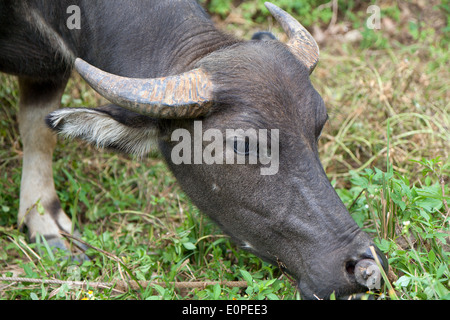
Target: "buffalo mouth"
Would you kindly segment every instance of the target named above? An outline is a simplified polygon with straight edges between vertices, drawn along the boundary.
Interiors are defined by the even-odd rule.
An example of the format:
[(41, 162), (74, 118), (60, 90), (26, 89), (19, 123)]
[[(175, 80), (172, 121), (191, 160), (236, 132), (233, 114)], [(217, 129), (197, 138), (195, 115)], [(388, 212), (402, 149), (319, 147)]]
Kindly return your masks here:
[[(371, 254), (366, 253), (357, 260), (350, 260), (346, 262), (341, 270), (342, 274), (335, 279), (329, 278), (328, 280), (320, 278), (308, 276), (309, 280), (305, 278), (301, 282), (301, 278), (297, 283), (297, 287), (303, 299), (310, 300), (336, 299), (339, 300), (374, 300), (376, 296), (383, 284), (383, 272), (387, 272), (388, 266), (387, 261), (378, 250), (374, 249), (373, 251), (367, 251)], [(322, 284), (317, 288), (317, 281)]]

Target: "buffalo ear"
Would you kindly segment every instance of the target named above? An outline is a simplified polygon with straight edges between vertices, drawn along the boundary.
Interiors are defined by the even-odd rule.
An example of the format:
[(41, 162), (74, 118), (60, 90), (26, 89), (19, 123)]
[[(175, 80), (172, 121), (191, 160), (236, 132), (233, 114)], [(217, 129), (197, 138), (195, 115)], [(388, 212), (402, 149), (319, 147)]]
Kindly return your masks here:
[(60, 109), (49, 114), (46, 118), (46, 123), (50, 129), (61, 135), (70, 138), (77, 138), (85, 141), (99, 148), (104, 148), (117, 150), (129, 154), (137, 155), (141, 157), (147, 154), (157, 146), (156, 140), (157, 136), (156, 120), (127, 110), (115, 105), (108, 105), (96, 109), (86, 108), (68, 108)]

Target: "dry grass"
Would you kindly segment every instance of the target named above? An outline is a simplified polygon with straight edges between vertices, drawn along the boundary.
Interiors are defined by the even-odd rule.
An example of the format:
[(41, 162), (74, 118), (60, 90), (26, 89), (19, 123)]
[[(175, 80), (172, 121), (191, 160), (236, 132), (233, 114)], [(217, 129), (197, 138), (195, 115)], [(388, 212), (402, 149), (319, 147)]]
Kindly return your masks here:
[(434, 158), (438, 156), (448, 160), (450, 139), (449, 98), (449, 77), (448, 70), (441, 68), (431, 71), (427, 70), (432, 59), (431, 48), (425, 47), (413, 53), (405, 47), (394, 54), (388, 50), (382, 51), (352, 50), (346, 54), (336, 43), (333, 47), (327, 47), (322, 55), (321, 65), (317, 68), (313, 81), (324, 99), (329, 110), (330, 121), (324, 132), (321, 146), (322, 160), (324, 166), (332, 178), (348, 177), (348, 170), (360, 170), (374, 166), (386, 169), (385, 162), (387, 154), (387, 122), (390, 122), (391, 133), (389, 151), (393, 166), (399, 172), (416, 175), (417, 166), (409, 159)]

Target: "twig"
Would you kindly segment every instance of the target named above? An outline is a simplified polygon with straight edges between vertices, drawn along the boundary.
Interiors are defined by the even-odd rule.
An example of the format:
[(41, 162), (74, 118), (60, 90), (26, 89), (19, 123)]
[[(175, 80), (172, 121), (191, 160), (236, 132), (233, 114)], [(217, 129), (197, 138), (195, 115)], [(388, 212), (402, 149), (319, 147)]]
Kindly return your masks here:
[(377, 254), (373, 246), (369, 246), (370, 250), (378, 267), (384, 280), (384, 281), (388, 288), (388, 293), (391, 299), (394, 300), (398, 300), (398, 296), (396, 295), (395, 291), (392, 286), (380, 262)]
[(150, 286), (158, 285), (162, 287), (172, 287), (180, 289), (183, 288), (204, 288), (208, 286), (219, 285), (230, 287), (239, 287), (244, 288), (248, 286), (247, 281), (207, 281), (185, 282), (171, 282), (167, 283), (163, 282), (143, 281), (139, 281), (139, 285), (134, 281), (126, 282), (122, 280), (115, 280), (111, 282), (99, 282), (77, 281), (69, 281), (53, 279), (40, 279), (16, 277), (0, 277), (0, 281), (11, 282), (25, 282), (43, 284), (54, 284), (61, 285), (66, 284), (72, 286), (87, 288), (87, 287), (94, 288), (114, 289), (123, 292), (129, 290), (140, 290), (140, 286), (144, 288)]
[(85, 245), (90, 248), (95, 250), (109, 257), (115, 261), (119, 263), (123, 263), (120, 258), (106, 251), (96, 247), (70, 234), (63, 231), (59, 231), (59, 233), (63, 236), (73, 240), (77, 242), (79, 242)]
[[(210, 281), (188, 282), (171, 282), (167, 283), (163, 282), (140, 281), (130, 280), (132, 281), (117, 280), (112, 283), (99, 282), (89, 283), (89, 286), (94, 287), (102, 287), (107, 288), (114, 287), (118, 290), (125, 291), (130, 288), (133, 290), (138, 290), (150, 286), (158, 285), (163, 287), (172, 286), (176, 288), (204, 288), (204, 287), (218, 284), (229, 287), (246, 287), (248, 286), (246, 281)], [(72, 235), (60, 230), (60, 234), (75, 241), (79, 242), (99, 252), (104, 254), (125, 267), (122, 260), (118, 257), (108, 252), (94, 246)], [(67, 281), (57, 280), (48, 280), (50, 281), (62, 281), (63, 283), (67, 283), (78, 286), (87, 286), (86, 282)], [(2, 281), (6, 278), (0, 278)], [(38, 278), (33, 280), (39, 280)], [(28, 282), (27, 280), (22, 282)], [(46, 280), (40, 280), (43, 281), (48, 281)], [(38, 282), (41, 283), (46, 283), (44, 282)]]
[(360, 193), (358, 195), (354, 200), (350, 206), (349, 205), (348, 211), (352, 211), (351, 210), (364, 191), (366, 191), (366, 188), (365, 188), (363, 189), (362, 189)]
[(290, 275), (286, 273), (287, 268), (285, 264), (277, 257), (275, 255), (278, 266), (282, 273), (288, 280), (289, 281), (293, 284), (297, 283), (296, 282)]

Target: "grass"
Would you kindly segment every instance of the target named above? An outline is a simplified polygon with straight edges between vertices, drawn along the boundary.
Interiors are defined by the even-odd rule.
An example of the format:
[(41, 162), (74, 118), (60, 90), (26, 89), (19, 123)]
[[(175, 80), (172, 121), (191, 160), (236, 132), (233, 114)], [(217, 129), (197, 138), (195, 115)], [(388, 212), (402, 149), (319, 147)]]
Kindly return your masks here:
[[(312, 77), (314, 85), (324, 99), (330, 116), (320, 143), (321, 159), (330, 179), (357, 223), (371, 234), (390, 262), (389, 284), (376, 294), (377, 299), (421, 300), (450, 298), (449, 245), (449, 115), (449, 74), (448, 25), (448, 2), (436, 3), (432, 8), (398, 7), (388, 1), (381, 3), (383, 17), (381, 31), (364, 28), (365, 8), (354, 4), (347, 8), (339, 8), (336, 22), (332, 24), (332, 4), (311, 1), (315, 14), (304, 24), (317, 26), (329, 32), (321, 43), (321, 60)], [(0, 74), (0, 275), (38, 279), (81, 280), (92, 283), (91, 287), (72, 287), (65, 283), (50, 284), (22, 282), (0, 283), (0, 299), (168, 299), (299, 299), (299, 293), (279, 269), (238, 248), (207, 218), (199, 213), (180, 189), (157, 152), (142, 160), (97, 150), (78, 142), (59, 140), (54, 157), (55, 184), (64, 209), (71, 216), (82, 233), (82, 239), (92, 246), (87, 253), (94, 258), (81, 264), (61, 259), (60, 253), (49, 250), (44, 240), (34, 244), (27, 243), (25, 235), (16, 229), (22, 153), (16, 120), (18, 95), (17, 85), (13, 77)], [(230, 1), (209, 1), (210, 8), (220, 26), (247, 39), (268, 17), (266, 12), (258, 9), (262, 1), (249, 1), (231, 8)], [(70, 83), (63, 98), (63, 107), (97, 106), (102, 100), (75, 77)], [(176, 288), (176, 282), (241, 281), (240, 288), (217, 284), (196, 288)], [(93, 284), (140, 280), (144, 285), (135, 289), (101, 289)], [(345, 40), (345, 27), (358, 30), (362, 38), (355, 42)], [(262, 29), (271, 29), (284, 40), (284, 34), (270, 21)], [(293, 5), (287, 9), (301, 19), (301, 10)], [(388, 29), (387, 19), (394, 21), (395, 29)], [(150, 281), (160, 284), (146, 286)], [(424, 14), (419, 20), (419, 8)]]

